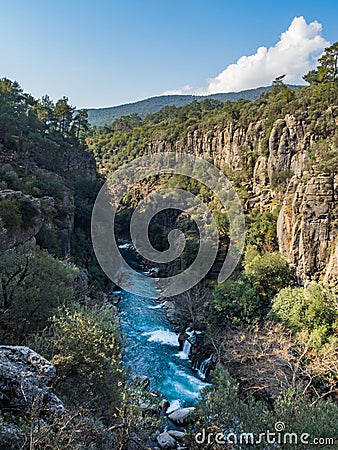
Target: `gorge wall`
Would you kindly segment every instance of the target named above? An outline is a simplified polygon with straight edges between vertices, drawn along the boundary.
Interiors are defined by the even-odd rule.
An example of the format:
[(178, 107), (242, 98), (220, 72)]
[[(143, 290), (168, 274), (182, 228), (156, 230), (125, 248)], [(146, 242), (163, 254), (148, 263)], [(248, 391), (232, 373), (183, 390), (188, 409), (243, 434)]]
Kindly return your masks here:
[[(33, 214), (29, 221), (0, 227), (0, 248), (2, 252), (13, 250), (20, 245), (34, 241), (40, 230), (44, 226), (49, 230), (54, 230), (57, 236), (60, 245), (61, 257), (66, 258), (70, 252), (70, 243), (74, 225), (74, 195), (73, 188), (76, 183), (83, 180), (95, 180), (97, 174), (95, 161), (92, 154), (80, 148), (72, 147), (53, 155), (53, 166), (47, 169), (40, 166), (39, 160), (30, 162), (30, 168), (37, 179), (58, 186), (56, 195), (48, 195), (36, 197), (32, 195), (27, 195), (20, 190), (10, 189), (0, 189), (0, 200), (25, 200), (30, 203)], [(25, 161), (21, 154), (7, 150), (0, 155), (0, 164), (9, 164), (17, 170), (24, 165)]]
[[(284, 119), (277, 119), (272, 126), (263, 121), (258, 121), (247, 126), (234, 128), (232, 124), (207, 130), (198, 128), (189, 132), (184, 140), (175, 142), (161, 141), (149, 142), (146, 150), (149, 155), (161, 151), (183, 151), (203, 157), (224, 170), (232, 181), (239, 179), (245, 180), (245, 187), (249, 195), (244, 202), (246, 207), (256, 207), (262, 210), (272, 210), (280, 207), (277, 230), (279, 247), (280, 251), (294, 268), (300, 283), (306, 283), (311, 280), (322, 279), (326, 282), (338, 282), (338, 276), (338, 208), (337, 204), (338, 186), (338, 177), (333, 173), (320, 173), (314, 167), (311, 153), (318, 138), (305, 120), (296, 119), (293, 115), (286, 115)], [(337, 109), (330, 108), (326, 113), (330, 121), (338, 125)]]

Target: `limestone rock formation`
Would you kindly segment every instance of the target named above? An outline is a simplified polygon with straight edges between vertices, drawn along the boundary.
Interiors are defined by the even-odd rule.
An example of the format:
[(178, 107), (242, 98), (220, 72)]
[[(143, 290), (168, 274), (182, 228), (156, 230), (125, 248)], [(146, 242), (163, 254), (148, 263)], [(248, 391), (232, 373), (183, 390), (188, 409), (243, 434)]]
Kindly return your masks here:
[(168, 450), (176, 448), (176, 441), (169, 433), (165, 432), (163, 432), (157, 437), (157, 441), (161, 449), (166, 450)]
[(89, 152), (82, 149), (83, 148), (72, 147), (64, 150), (63, 154), (58, 155), (60, 163), (59, 173), (68, 183), (73, 184), (77, 181), (86, 179), (87, 180), (95, 180), (97, 175), (95, 159), (93, 155)]
[(181, 408), (177, 409), (168, 415), (168, 418), (172, 421), (180, 425), (185, 423), (188, 421), (189, 417), (195, 409), (194, 407), (189, 407), (185, 408)]
[(40, 355), (27, 347), (21, 346), (0, 346), (0, 402), (2, 411), (19, 411), (29, 413), (38, 406), (44, 409), (48, 410), (48, 414), (59, 412), (63, 412), (64, 408), (62, 401), (56, 395), (52, 393), (48, 386), (55, 374), (55, 367), (48, 361)]
[(337, 183), (332, 176), (324, 174), (312, 177), (306, 181), (295, 178), (290, 182), (278, 220), (277, 232), (280, 250), (295, 268), (300, 281), (305, 282), (325, 276), (327, 281), (337, 281), (337, 261), (334, 250), (337, 245), (338, 228), (337, 224), (338, 214), (338, 207), (336, 199), (337, 191)]
[[(337, 253), (338, 228), (336, 224), (337, 220), (337, 179), (325, 174), (315, 175), (311, 168), (310, 152), (317, 138), (306, 121), (289, 114), (282, 119), (277, 119), (270, 129), (265, 121), (260, 120), (245, 127), (234, 128), (233, 124), (228, 122), (224, 126), (206, 130), (200, 128), (188, 132), (185, 139), (173, 142), (169, 141), (155, 141), (147, 143), (147, 153), (151, 154), (163, 151), (174, 151), (191, 153), (209, 160), (227, 173), (230, 172), (232, 178), (245, 172), (248, 180), (245, 187), (249, 194), (248, 206), (266, 210), (276, 207), (278, 183), (283, 183), (282, 190), (287, 189), (278, 223), (278, 237), (280, 250), (294, 267), (301, 283), (305, 283), (310, 280), (322, 279), (328, 282), (338, 282)], [(173, 314), (168, 304), (169, 314)]]

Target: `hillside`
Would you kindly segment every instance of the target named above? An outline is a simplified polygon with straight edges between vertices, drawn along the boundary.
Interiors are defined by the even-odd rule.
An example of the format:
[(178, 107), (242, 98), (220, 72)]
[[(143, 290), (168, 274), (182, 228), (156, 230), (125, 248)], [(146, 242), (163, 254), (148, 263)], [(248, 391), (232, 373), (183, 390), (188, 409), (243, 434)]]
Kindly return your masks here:
[[(192, 153), (214, 163), (224, 171), (241, 193), (244, 206), (251, 215), (252, 210), (267, 211), (281, 210), (276, 228), (279, 249), (293, 266), (302, 283), (322, 277), (332, 281), (338, 281), (334, 261), (337, 236), (336, 220), (337, 216), (336, 205), (331, 199), (335, 196), (337, 167), (336, 132), (337, 120), (336, 115), (337, 87), (328, 85), (303, 87), (295, 91), (283, 85), (275, 87), (252, 102), (243, 100), (222, 104), (205, 99), (201, 103), (194, 102), (181, 108), (169, 107), (142, 120), (134, 117), (127, 117), (116, 120), (112, 125), (97, 130), (87, 141), (97, 161), (98, 167), (105, 173), (110, 173), (118, 168), (121, 163), (131, 160), (138, 156), (164, 151), (174, 151)], [(311, 211), (307, 212), (305, 205), (311, 204)], [(323, 199), (327, 199), (325, 208), (321, 207)], [(317, 198), (312, 196), (316, 190)]]
[[(88, 109), (88, 119), (91, 125), (95, 126), (99, 126), (112, 123), (115, 120), (123, 116), (134, 114), (138, 114), (142, 119), (149, 114), (153, 114), (159, 111), (166, 106), (173, 106), (180, 107), (188, 104), (195, 100), (199, 102), (207, 98), (217, 100), (223, 103), (227, 101), (233, 102), (240, 99), (253, 100), (257, 98), (263, 93), (269, 91), (271, 87), (261, 87), (237, 92), (212, 94), (207, 96), (187, 95), (174, 95), (158, 96), (135, 102), (112, 107), (100, 108), (92, 108)], [(297, 89), (299, 86), (289, 86), (293, 89)]]
[[(89, 128), (85, 110), (75, 111), (64, 96), (54, 104), (47, 96), (40, 101), (23, 92), (18, 83), (0, 79), (0, 392), (0, 448), (18, 450), (124, 449), (129, 450), (156, 448), (201, 450), (196, 438), (196, 426), (218, 430), (274, 430), (276, 422), (284, 424), (287, 432), (328, 437), (332, 449), (336, 438), (338, 410), (338, 202), (338, 93), (337, 66), (323, 64), (309, 75), (309, 85), (295, 90), (278, 81), (254, 100), (220, 101), (209, 97), (179, 107), (171, 104), (143, 118), (136, 114), (120, 117), (108, 126)], [(131, 257), (130, 270), (157, 274), (151, 279), (159, 288), (161, 279), (186, 273), (197, 257), (203, 236), (193, 215), (176, 202), (154, 214), (145, 231), (137, 228), (135, 250), (130, 245), (130, 222), (136, 207), (148, 198), (153, 212), (152, 194), (163, 189), (185, 190), (206, 206), (215, 220), (219, 238), (218, 252), (201, 280), (189, 289), (168, 297), (162, 289), (157, 299), (141, 297), (138, 279), (135, 294), (125, 291), (118, 267), (109, 282), (95, 259), (91, 238), (91, 216), (103, 179), (140, 156), (149, 155), (152, 162), (162, 152), (173, 152), (177, 161), (182, 153), (197, 156), (217, 167), (229, 179), (238, 196), (246, 222), (245, 247), (231, 276), (221, 283), (216, 281), (231, 244), (232, 209), (223, 206), (215, 187), (205, 182), (208, 171), (195, 167), (187, 172), (165, 173), (165, 167), (148, 177), (149, 158), (137, 173), (145, 178), (133, 183), (129, 175), (111, 180), (108, 190), (126, 188), (113, 223), (116, 241), (126, 243), (120, 253)], [(179, 257), (164, 263), (137, 255), (138, 241), (144, 234), (159, 252), (167, 250), (171, 230), (178, 229), (186, 241)], [(176, 395), (170, 396), (160, 386), (183, 390), (191, 401), (172, 411), (167, 407), (177, 404)], [(99, 234), (105, 238), (103, 245), (110, 252), (110, 236), (103, 232), (105, 223), (99, 220)], [(170, 419), (181, 431), (166, 428)], [(220, 190), (228, 196), (226, 184)], [(121, 354), (130, 356), (129, 365)], [(292, 443), (282, 447), (292, 450)]]

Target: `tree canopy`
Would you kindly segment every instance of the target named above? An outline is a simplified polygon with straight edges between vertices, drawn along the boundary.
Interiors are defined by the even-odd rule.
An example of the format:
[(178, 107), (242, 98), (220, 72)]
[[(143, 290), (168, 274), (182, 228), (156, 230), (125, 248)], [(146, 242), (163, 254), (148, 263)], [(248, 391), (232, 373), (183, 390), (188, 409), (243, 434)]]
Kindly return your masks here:
[(302, 78), (306, 81), (311, 84), (315, 83), (332, 82), (336, 82), (338, 79), (338, 41), (331, 46), (326, 48), (323, 55), (319, 60), (318, 66), (316, 70), (312, 70)]

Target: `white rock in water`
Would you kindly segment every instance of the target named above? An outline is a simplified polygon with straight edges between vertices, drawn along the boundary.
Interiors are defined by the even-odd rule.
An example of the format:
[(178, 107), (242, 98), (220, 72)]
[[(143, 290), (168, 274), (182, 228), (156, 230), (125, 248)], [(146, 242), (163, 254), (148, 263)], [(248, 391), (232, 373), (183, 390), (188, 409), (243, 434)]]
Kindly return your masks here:
[(187, 408), (181, 408), (176, 410), (170, 414), (169, 414), (168, 418), (174, 422), (179, 423), (177, 424), (182, 424), (187, 420), (189, 416), (195, 409), (194, 407), (191, 407)]
[(161, 449), (166, 450), (168, 450), (176, 448), (176, 442), (174, 438), (168, 433), (167, 432), (163, 432), (157, 437), (157, 441)]

